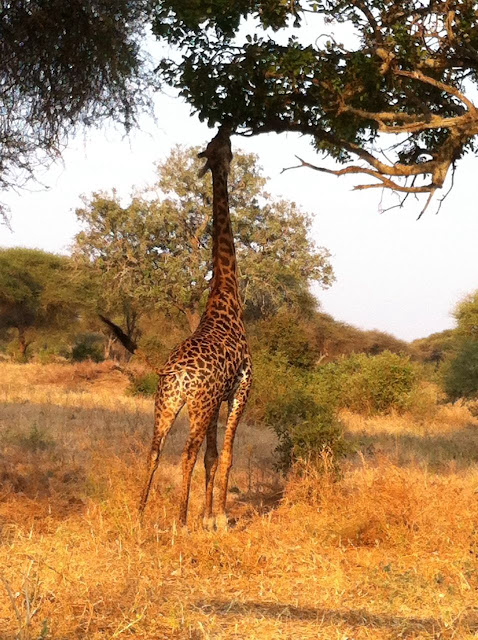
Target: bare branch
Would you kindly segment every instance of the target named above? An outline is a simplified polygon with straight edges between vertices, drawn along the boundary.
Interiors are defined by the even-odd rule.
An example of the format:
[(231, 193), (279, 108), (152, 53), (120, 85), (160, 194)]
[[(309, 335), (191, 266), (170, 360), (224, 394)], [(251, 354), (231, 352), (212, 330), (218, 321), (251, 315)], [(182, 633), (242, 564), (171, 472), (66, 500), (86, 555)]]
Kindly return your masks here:
[[(256, 134), (264, 130), (280, 132), (284, 130), (292, 130), (313, 135), (317, 142), (324, 142), (353, 154), (367, 163), (370, 167), (353, 165), (336, 170), (314, 165), (296, 156), (301, 164), (284, 168), (283, 172), (291, 169), (307, 167), (317, 171), (338, 176), (350, 174), (364, 174), (376, 178), (380, 183), (355, 185), (354, 190), (385, 188), (398, 192), (415, 194), (426, 193), (431, 194), (422, 213), (429, 205), (434, 192), (443, 185), (450, 167), (459, 156), (467, 139), (478, 134), (478, 111), (469, 111), (462, 116), (440, 119), (441, 123), (448, 124), (449, 133), (430, 160), (418, 161), (419, 154), (411, 164), (382, 162), (375, 155), (358, 144), (338, 137), (322, 129), (300, 124), (279, 121), (255, 131)], [(416, 187), (414, 179), (411, 186), (401, 183), (396, 178), (418, 177), (419, 176), (431, 178), (424, 184)], [(403, 126), (404, 131), (413, 132), (412, 122)], [(393, 118), (388, 112), (380, 116)], [(392, 127), (394, 134), (400, 127)], [(369, 113), (360, 111), (361, 116)], [(439, 121), (432, 120), (432, 126)], [(431, 125), (423, 124), (425, 128)], [(408, 119), (404, 113), (404, 120)]]
[(21, 633), (23, 629), (23, 622), (21, 614), (17, 606), (14, 595), (12, 591), (9, 583), (2, 573), (0, 573), (0, 580), (3, 584), (5, 588), (13, 610), (17, 619), (19, 627)]
[(362, 0), (353, 0), (352, 3), (355, 6), (364, 14), (368, 22), (374, 33), (376, 43), (382, 43), (382, 35), (378, 24), (372, 12)]
[[(386, 208), (385, 209), (381, 208), (380, 213), (385, 213), (392, 210), (396, 208), (398, 208), (402, 209), (404, 206), (406, 201), (409, 197), (411, 192), (407, 192), (403, 198), (399, 198), (399, 203)], [(414, 176), (412, 181), (412, 185), (413, 187), (417, 177), (417, 176)], [(415, 193), (415, 197), (417, 198), (417, 196)]]
[(337, 176), (349, 174), (365, 174), (370, 175), (380, 180), (380, 184), (357, 185), (352, 189), (359, 190), (382, 187), (384, 186), (393, 190), (409, 193), (429, 193), (433, 185), (426, 185), (419, 187), (409, 187), (401, 185), (395, 182), (383, 175), (379, 172), (365, 167), (351, 166), (338, 170), (334, 170), (314, 165), (297, 156), (296, 157), (302, 164), (284, 168), (281, 173), (293, 169), (306, 167), (320, 172), (327, 173)]
[(424, 207), (420, 213), (417, 218), (417, 220), (419, 220), (425, 212), (429, 205), (432, 199), (435, 192), (436, 188), (431, 188), (429, 196)]
[(451, 192), (454, 186), (455, 173), (456, 169), (456, 165), (454, 162), (452, 166), (451, 182), (450, 187), (446, 193), (439, 199), (439, 205), (436, 212), (434, 213), (438, 214), (441, 209), (442, 206), (444, 201), (448, 196)]

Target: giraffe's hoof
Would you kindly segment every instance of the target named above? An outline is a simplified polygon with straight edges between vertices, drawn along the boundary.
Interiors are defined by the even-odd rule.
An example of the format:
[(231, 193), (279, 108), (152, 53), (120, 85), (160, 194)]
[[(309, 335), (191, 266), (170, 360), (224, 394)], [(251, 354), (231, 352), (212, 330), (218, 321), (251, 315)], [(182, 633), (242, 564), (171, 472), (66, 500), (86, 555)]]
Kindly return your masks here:
[(208, 531), (212, 531), (215, 529), (215, 525), (214, 518), (210, 516), (208, 517), (204, 517), (203, 520), (203, 528)]
[(228, 529), (228, 522), (227, 517), (225, 513), (221, 513), (216, 516), (216, 517), (215, 521), (217, 530), (220, 531), (227, 531)]

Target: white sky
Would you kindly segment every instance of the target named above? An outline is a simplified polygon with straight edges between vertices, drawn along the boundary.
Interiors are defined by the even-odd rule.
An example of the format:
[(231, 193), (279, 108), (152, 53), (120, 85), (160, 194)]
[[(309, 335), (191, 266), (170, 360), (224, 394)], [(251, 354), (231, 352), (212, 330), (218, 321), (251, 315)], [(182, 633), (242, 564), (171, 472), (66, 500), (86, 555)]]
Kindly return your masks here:
[[(233, 137), (233, 146), (258, 154), (265, 172), (271, 179), (267, 189), (274, 195), (293, 200), (314, 215), (313, 239), (330, 250), (337, 281), (329, 291), (316, 290), (323, 309), (336, 318), (365, 329), (381, 329), (408, 341), (453, 326), (450, 311), (461, 297), (478, 288), (478, 160), (467, 158), (458, 165), (454, 188), (437, 216), (432, 204), (420, 221), (415, 221), (423, 203), (409, 198), (405, 209), (379, 214), (380, 190), (352, 192), (358, 178), (340, 178), (303, 169), (280, 173), (283, 167), (295, 164), (295, 153), (312, 162), (321, 162), (306, 139), (290, 134), (246, 138)], [(45, 171), (41, 179), (50, 189), (32, 186), (33, 190), (3, 195), (1, 199), (10, 205), (12, 232), (0, 224), (0, 246), (18, 246), (35, 247), (56, 252), (65, 252), (78, 228), (73, 210), (81, 204), (80, 195), (115, 187), (126, 199), (135, 187), (141, 188), (153, 182), (155, 162), (165, 159), (174, 144), (196, 145), (205, 143), (214, 135), (179, 99), (160, 95), (156, 102), (157, 123), (144, 117), (140, 131), (133, 132), (128, 139), (109, 127), (72, 140), (63, 157), (63, 163)]]

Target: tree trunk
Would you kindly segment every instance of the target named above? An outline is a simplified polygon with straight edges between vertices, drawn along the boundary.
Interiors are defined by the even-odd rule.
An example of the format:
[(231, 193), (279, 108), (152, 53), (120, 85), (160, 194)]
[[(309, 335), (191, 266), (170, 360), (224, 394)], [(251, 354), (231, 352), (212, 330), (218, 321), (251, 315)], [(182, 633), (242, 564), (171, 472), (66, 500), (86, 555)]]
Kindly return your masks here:
[(116, 341), (116, 340), (115, 336), (110, 334), (107, 338), (104, 348), (104, 358), (105, 360), (109, 360), (111, 356), (111, 350), (113, 345)]
[(26, 362), (27, 360), (27, 350), (31, 342), (27, 341), (24, 328), (18, 328), (19, 349), (21, 361)]

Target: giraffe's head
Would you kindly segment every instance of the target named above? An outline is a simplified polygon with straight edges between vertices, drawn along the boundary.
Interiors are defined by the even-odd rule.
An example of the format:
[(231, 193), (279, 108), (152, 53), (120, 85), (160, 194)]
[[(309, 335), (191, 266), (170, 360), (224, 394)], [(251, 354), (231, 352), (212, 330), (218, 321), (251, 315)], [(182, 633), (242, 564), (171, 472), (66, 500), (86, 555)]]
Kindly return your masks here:
[(198, 154), (198, 158), (206, 158), (206, 163), (199, 173), (199, 177), (203, 177), (209, 169), (213, 170), (224, 169), (229, 172), (230, 163), (232, 159), (231, 145), (230, 141), (231, 129), (223, 124), (216, 135), (207, 146), (206, 150)]

